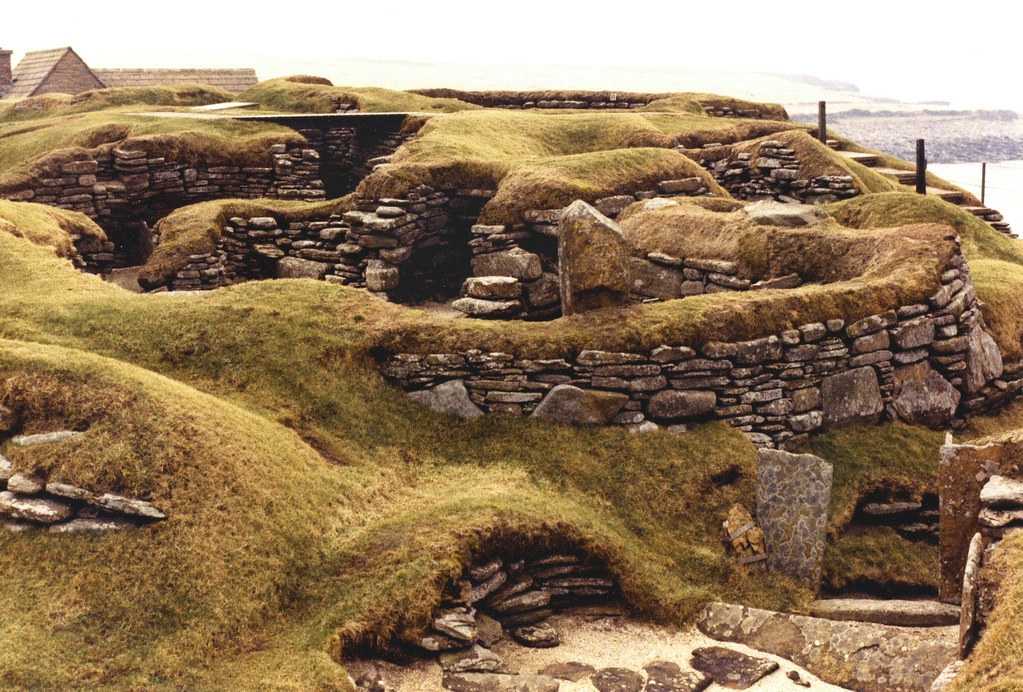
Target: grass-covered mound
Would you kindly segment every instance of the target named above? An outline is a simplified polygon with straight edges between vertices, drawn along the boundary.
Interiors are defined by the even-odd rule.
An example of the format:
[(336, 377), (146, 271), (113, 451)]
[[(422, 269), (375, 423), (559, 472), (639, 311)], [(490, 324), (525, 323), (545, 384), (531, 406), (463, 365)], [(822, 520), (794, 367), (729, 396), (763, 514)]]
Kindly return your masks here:
[(642, 110), (657, 111), (674, 111), (704, 115), (708, 110), (725, 108), (752, 113), (760, 118), (776, 120), (788, 120), (788, 115), (784, 108), (777, 104), (753, 102), (714, 94), (688, 92), (668, 93), (649, 93), (575, 90), (489, 91), (467, 91), (443, 88), (413, 90), (414, 93), (437, 98), (455, 99), (490, 108), (530, 102), (536, 104), (545, 101), (568, 101), (646, 103)]
[(0, 121), (7, 122), (128, 107), (138, 108), (155, 106), (174, 108), (192, 107), (230, 101), (234, 98), (231, 93), (218, 88), (202, 85), (182, 85), (134, 87), (120, 87), (91, 90), (75, 95), (55, 93), (21, 99), (0, 108)]
[(106, 233), (89, 218), (83, 214), (40, 204), (18, 203), (0, 199), (0, 233), (4, 233), (20, 238), (25, 238), (32, 243), (52, 248), (59, 257), (69, 257), (73, 252), (72, 237), (100, 240), (106, 240)]
[(852, 228), (873, 229), (894, 224), (919, 223), (943, 223), (955, 229), (961, 238), (986, 323), (1007, 359), (1016, 360), (1023, 356), (1023, 244), (998, 232), (967, 211), (932, 196), (923, 196), (912, 193), (891, 193), (867, 196), (829, 205), (828, 212), (842, 224)]
[[(799, 608), (810, 594), (775, 576), (745, 575), (724, 556), (719, 541), (720, 519), (731, 502), (752, 503), (754, 449), (738, 432), (714, 423), (678, 437), (664, 432), (634, 436), (618, 429), (578, 430), (498, 417), (459, 423), (417, 407), (380, 380), (370, 354), (401, 332), (440, 331), (441, 322), (423, 312), (367, 299), (363, 291), (309, 281), (255, 282), (203, 294), (138, 296), (74, 270), (49, 248), (0, 232), (0, 397), (25, 411), (30, 431), (62, 426), (89, 427), (72, 446), (11, 455), (18, 468), (40, 467), (79, 485), (151, 496), (170, 518), (150, 529), (103, 536), (0, 535), (0, 594), (9, 615), (0, 630), (2, 681), (11, 687), (214, 688), (346, 689), (333, 654), (422, 626), (443, 585), (477, 546), (528, 540), (576, 543), (607, 560), (633, 606), (654, 617), (681, 624), (706, 600), (720, 598), (774, 608)], [(926, 485), (933, 476), (939, 434), (905, 426), (846, 431), (815, 439), (812, 449), (837, 465), (832, 525), (840, 528), (862, 494), (878, 484)], [(668, 336), (645, 331), (672, 312), (663, 305), (544, 324), (536, 344), (573, 338), (586, 345), (608, 334), (607, 347)], [(877, 551), (861, 545), (833, 553), (830, 564), (855, 561), (862, 573), (886, 572)], [(56, 219), (21, 217), (35, 238), (60, 233)], [(687, 316), (715, 323), (713, 303), (687, 298), (699, 307)], [(478, 326), (487, 348), (501, 346), (487, 324)], [(910, 245), (923, 266), (936, 250)], [(871, 232), (871, 239), (883, 248), (890, 232)], [(737, 482), (720, 484), (738, 470)]]
[(314, 113), (334, 113), (338, 103), (355, 104), (358, 110), (364, 112), (408, 112), (445, 113), (479, 108), (475, 105), (452, 98), (436, 98), (410, 92), (373, 87), (348, 87), (334, 86), (327, 80), (306, 76), (297, 76), (274, 79), (261, 82), (237, 96), (240, 100), (258, 103), (263, 109), (285, 112)]
[(193, 164), (248, 166), (268, 166), (271, 162), (269, 147), (275, 143), (303, 142), (303, 138), (293, 130), (268, 123), (244, 122), (226, 119), (207, 119), (149, 117), (133, 114), (130, 106), (115, 109), (40, 117), (29, 120), (8, 120), (0, 118), (0, 185), (0, 193), (25, 187), (40, 172), (56, 169), (55, 177), (59, 177), (59, 166), (62, 162), (84, 158), (97, 148), (124, 145), (147, 151), (150, 155)]
[(437, 188), (479, 188), (497, 190), (497, 195), (484, 210), (482, 220), (487, 223), (510, 223), (520, 219), (522, 211), (563, 205), (575, 198), (592, 199), (628, 191), (651, 189), (662, 179), (697, 176), (705, 178), (708, 187), (717, 194), (725, 194), (709, 174), (686, 157), (670, 149), (678, 145), (695, 146), (700, 142), (736, 141), (793, 128), (789, 122), (725, 119), (685, 113), (488, 111), (457, 113), (431, 118), (419, 132), (418, 137), (401, 148), (389, 164), (370, 175), (358, 189), (361, 194), (378, 197), (400, 196), (416, 185), (425, 184)]
[[(81, 485), (151, 496), (170, 518), (152, 529), (98, 537), (1, 536), (0, 582), (8, 610), (27, 592), (32, 602), (0, 629), (4, 678), (16, 687), (65, 687), (94, 682), (115, 687), (244, 687), (254, 683), (326, 689), (341, 676), (326, 654), (423, 625), (446, 579), (457, 574), (472, 548), (496, 541), (572, 541), (606, 559), (635, 608), (660, 619), (682, 623), (706, 599), (729, 597), (769, 606), (799, 606), (809, 594), (778, 578), (745, 577), (721, 552), (719, 520), (732, 501), (752, 502), (753, 449), (739, 433), (716, 423), (679, 437), (664, 433), (634, 437), (621, 430), (573, 430), (506, 418), (460, 423), (420, 409), (382, 381), (368, 355), (389, 323), (425, 315), (379, 301), (367, 303), (364, 292), (311, 281), (258, 282), (202, 295), (137, 296), (75, 271), (49, 249), (0, 232), (0, 380), (5, 403), (25, 411), (29, 431), (88, 425), (88, 433), (70, 446), (10, 456), (18, 468), (39, 467)], [(718, 483), (738, 468), (737, 483)]]

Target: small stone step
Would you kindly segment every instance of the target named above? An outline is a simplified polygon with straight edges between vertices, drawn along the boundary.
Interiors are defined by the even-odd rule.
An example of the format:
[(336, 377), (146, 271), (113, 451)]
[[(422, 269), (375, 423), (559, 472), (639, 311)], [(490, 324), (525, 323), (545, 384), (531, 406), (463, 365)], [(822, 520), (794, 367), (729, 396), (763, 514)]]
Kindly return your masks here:
[(829, 138), (827, 141), (827, 146), (834, 150), (841, 150), (843, 145), (841, 141), (834, 139)]
[(875, 167), (874, 170), (883, 175), (894, 178), (901, 184), (911, 185), (915, 183), (916, 175), (915, 170), (908, 170), (883, 167)]
[(833, 620), (867, 622), (886, 625), (912, 627), (934, 627), (958, 624), (960, 617), (960, 609), (956, 606), (929, 600), (891, 600), (848, 598), (815, 600), (809, 608), (812, 616)]
[(877, 155), (864, 152), (841, 151), (837, 152), (842, 156), (868, 167), (875, 167), (880, 161), (880, 157)]
[(953, 204), (957, 204), (963, 201), (964, 197), (963, 192), (928, 186), (926, 190), (927, 195), (935, 196)]

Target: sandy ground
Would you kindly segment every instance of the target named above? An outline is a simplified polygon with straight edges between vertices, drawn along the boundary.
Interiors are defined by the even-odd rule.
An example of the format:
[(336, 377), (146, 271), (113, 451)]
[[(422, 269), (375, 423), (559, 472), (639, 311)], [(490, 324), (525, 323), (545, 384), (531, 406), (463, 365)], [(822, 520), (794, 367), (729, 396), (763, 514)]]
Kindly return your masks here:
[[(688, 669), (691, 651), (702, 646), (723, 645), (736, 650), (777, 661), (781, 668), (747, 689), (757, 692), (792, 691), (808, 689), (795, 684), (786, 677), (788, 671), (795, 670), (812, 685), (809, 689), (820, 691), (846, 689), (825, 683), (803, 669), (785, 659), (735, 644), (718, 642), (703, 635), (694, 628), (684, 630), (652, 624), (626, 617), (599, 617), (572, 615), (560, 615), (549, 620), (561, 634), (561, 645), (551, 649), (531, 649), (520, 646), (509, 640), (500, 641), (492, 650), (502, 657), (509, 669), (524, 673), (535, 673), (552, 663), (575, 662), (589, 664), (595, 668), (620, 667), (641, 672), (644, 665), (656, 660), (672, 661)], [(402, 692), (437, 692), (443, 690), (441, 669), (435, 661), (425, 660), (405, 668), (383, 663), (377, 663), (390, 688)], [(560, 692), (593, 692), (596, 688), (585, 680), (578, 683), (562, 682)], [(367, 667), (368, 662), (350, 662), (349, 669), (354, 679)], [(711, 692), (721, 692), (728, 689), (715, 684), (707, 688)]]

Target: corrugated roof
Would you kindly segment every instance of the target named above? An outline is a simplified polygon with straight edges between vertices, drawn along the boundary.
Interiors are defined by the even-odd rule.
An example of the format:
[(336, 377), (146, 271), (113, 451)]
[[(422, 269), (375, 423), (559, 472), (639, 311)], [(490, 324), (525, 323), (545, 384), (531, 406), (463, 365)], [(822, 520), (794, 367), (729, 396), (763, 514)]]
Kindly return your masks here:
[(127, 69), (95, 69), (95, 74), (109, 87), (137, 87), (179, 84), (198, 84), (223, 89), (230, 92), (237, 93), (244, 91), (258, 82), (255, 69), (136, 69)]
[(31, 96), (63, 57), (71, 51), (70, 46), (65, 48), (28, 52), (13, 71), (13, 86), (6, 96), (10, 98), (25, 98)]

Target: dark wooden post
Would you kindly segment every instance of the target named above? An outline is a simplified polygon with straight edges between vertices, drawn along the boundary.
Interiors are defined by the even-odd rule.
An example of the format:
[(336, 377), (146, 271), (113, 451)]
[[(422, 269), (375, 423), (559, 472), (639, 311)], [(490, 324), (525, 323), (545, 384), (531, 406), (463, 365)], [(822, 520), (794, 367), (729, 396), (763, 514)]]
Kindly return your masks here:
[(820, 141), (827, 146), (827, 129), (826, 106), (826, 101), (818, 101), (818, 136)]
[(916, 139), (916, 192), (920, 194), (926, 194), (927, 190), (926, 173), (927, 163), (924, 139)]
[(985, 198), (986, 196), (986, 169), (987, 165), (985, 161), (982, 164), (982, 173), (981, 196), (981, 200), (982, 206), (986, 206)]

